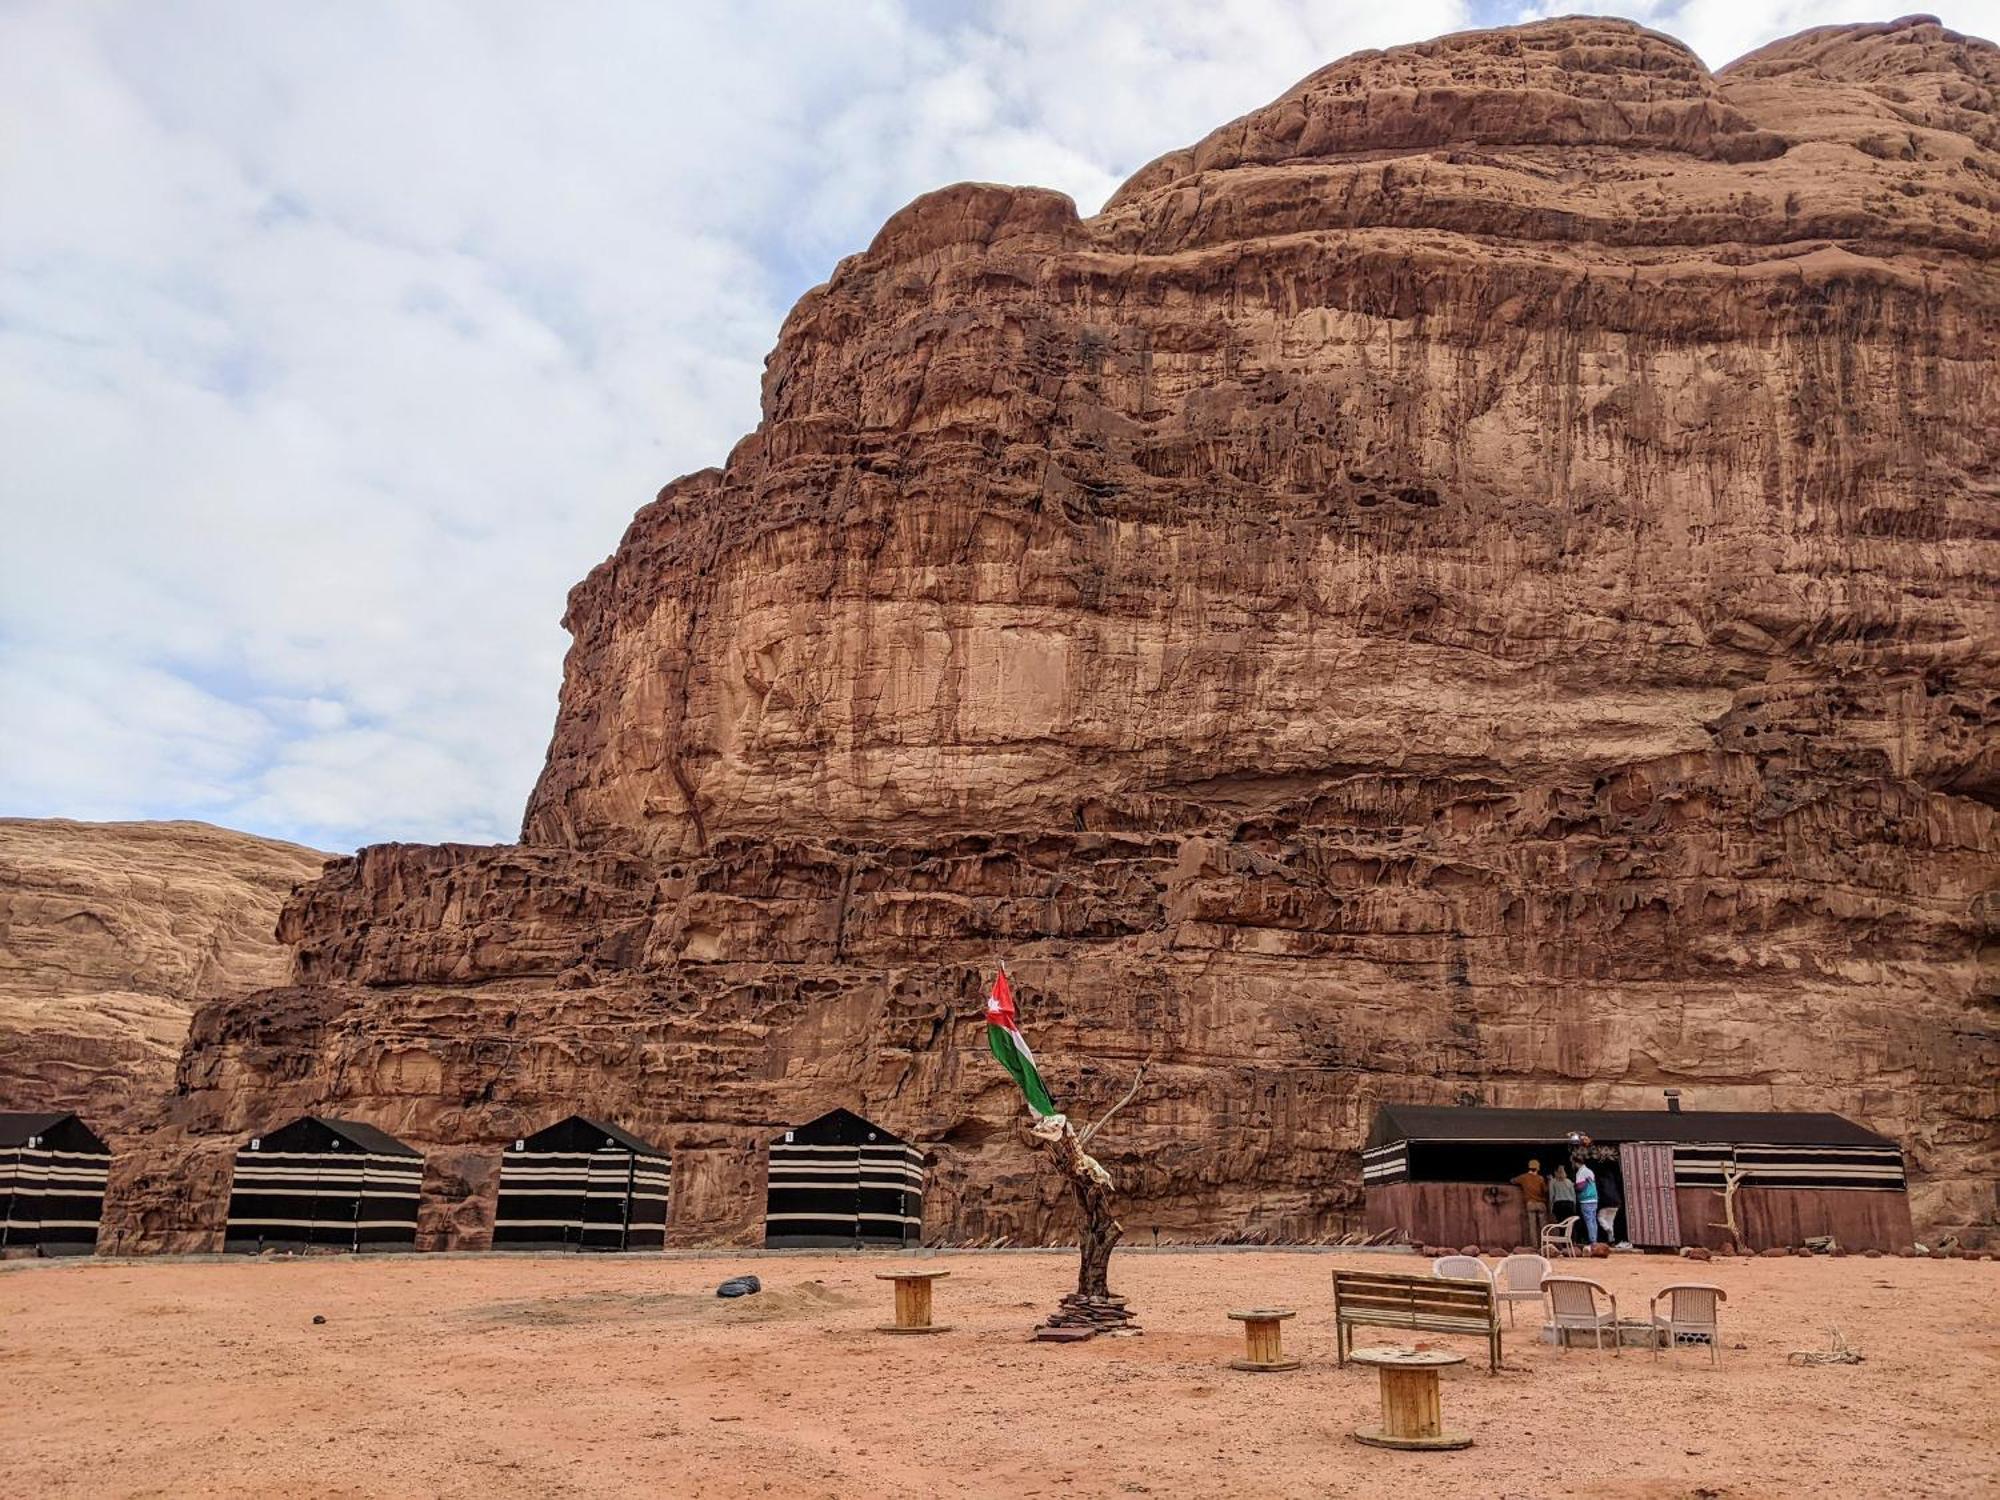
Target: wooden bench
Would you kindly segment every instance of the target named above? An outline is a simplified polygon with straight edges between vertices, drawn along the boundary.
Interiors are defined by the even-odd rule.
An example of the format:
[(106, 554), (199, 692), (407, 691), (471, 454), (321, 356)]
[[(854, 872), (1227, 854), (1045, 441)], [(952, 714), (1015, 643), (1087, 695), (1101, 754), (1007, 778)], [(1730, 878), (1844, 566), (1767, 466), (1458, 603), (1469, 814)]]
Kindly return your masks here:
[(1411, 1329), (1425, 1332), (1480, 1335), (1487, 1339), (1489, 1347), (1489, 1373), (1496, 1373), (1502, 1358), (1501, 1331), (1493, 1285), (1490, 1281), (1354, 1271), (1332, 1272), (1338, 1364), (1345, 1365), (1352, 1346), (1351, 1329), (1362, 1325)]

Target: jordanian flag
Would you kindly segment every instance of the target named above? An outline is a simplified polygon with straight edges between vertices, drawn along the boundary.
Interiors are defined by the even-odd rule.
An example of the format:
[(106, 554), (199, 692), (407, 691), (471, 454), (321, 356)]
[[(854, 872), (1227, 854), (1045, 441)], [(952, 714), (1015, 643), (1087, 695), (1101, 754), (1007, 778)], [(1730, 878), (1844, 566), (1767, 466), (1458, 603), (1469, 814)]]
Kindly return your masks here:
[(995, 1057), (1022, 1089), (1031, 1112), (1038, 1120), (1055, 1115), (1056, 1109), (1037, 1070), (1033, 1055), (1019, 1029), (1011, 987), (1003, 969), (996, 977), (986, 1004), (988, 1045)]

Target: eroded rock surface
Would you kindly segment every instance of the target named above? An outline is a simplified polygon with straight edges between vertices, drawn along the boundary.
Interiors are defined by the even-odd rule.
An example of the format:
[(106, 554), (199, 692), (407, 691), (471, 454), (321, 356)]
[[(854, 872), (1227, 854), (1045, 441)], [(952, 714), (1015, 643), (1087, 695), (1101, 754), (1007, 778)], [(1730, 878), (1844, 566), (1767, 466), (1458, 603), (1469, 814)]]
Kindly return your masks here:
[[(1136, 175), (1094, 219), (1037, 189), (961, 184), (915, 201), (794, 309), (766, 369), (763, 421), (723, 465), (670, 484), (570, 599), (561, 717), (517, 847), (365, 849), (287, 907), (298, 986), (204, 1009), (182, 1060), (172, 1148), (211, 1162), (232, 1136), (312, 1106), (364, 1117), (435, 1150), (431, 1242), (477, 1244), (481, 1167), (501, 1141), (576, 1109), (615, 1118), (675, 1149), (675, 1240), (756, 1238), (764, 1139), (840, 1103), (936, 1149), (928, 1228), (948, 1240), (1061, 1235), (1068, 1209), (1016, 1137), (1017, 1098), (981, 1049), (981, 976), (1004, 954), (1058, 1097), (1090, 1114), (1151, 1053), (1156, 1083), (1100, 1141), (1137, 1233), (1318, 1237), (1358, 1222), (1358, 1147), (1378, 1099), (1647, 1106), (1678, 1085), (1694, 1107), (1836, 1108), (1906, 1142), (1920, 1226), (1993, 1232), (2000, 1038), (1991, 968), (1999, 787), (2000, 51), (1921, 19), (1795, 36), (1713, 76), (1681, 44), (1618, 20), (1563, 20), (1352, 57)], [(192, 1243), (221, 1211), (163, 1172), (126, 1198), (133, 1242)]]
[(292, 956), (274, 935), (281, 906), (299, 884), (319, 875), (329, 856), (294, 845), (191, 822), (82, 823), (63, 820), (0, 819), (0, 1109), (74, 1109), (115, 1141), (128, 1136), (128, 1115), (153, 1107), (170, 1086), (193, 1010), (205, 1001), (242, 996), (287, 980)]

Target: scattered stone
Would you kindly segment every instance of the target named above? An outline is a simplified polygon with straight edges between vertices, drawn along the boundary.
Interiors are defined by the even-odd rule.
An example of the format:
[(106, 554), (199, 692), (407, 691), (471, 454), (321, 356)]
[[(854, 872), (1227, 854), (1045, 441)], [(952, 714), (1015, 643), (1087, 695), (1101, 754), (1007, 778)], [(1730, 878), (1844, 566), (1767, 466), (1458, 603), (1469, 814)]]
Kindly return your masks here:
[(1061, 1297), (1057, 1312), (1050, 1316), (1035, 1335), (1039, 1338), (1044, 1330), (1083, 1328), (1095, 1333), (1139, 1332), (1124, 1296), (1087, 1297), (1074, 1291)]
[(328, 1321), (324, 1315), (314, 1314), (311, 1320), (312, 1324), (317, 1325), (323, 1325)]
[(1064, 1343), (1089, 1341), (1097, 1334), (1095, 1327), (1044, 1325), (1035, 1329), (1031, 1336), (1034, 1341)]

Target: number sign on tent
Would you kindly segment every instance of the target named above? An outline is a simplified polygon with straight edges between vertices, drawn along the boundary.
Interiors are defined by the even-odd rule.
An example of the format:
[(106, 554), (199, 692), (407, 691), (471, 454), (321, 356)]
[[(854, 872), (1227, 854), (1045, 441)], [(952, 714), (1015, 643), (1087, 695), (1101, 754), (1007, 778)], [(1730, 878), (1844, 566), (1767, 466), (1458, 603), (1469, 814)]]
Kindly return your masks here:
[(841, 1108), (786, 1132), (769, 1146), (766, 1246), (914, 1245), (920, 1240), (924, 1180), (922, 1153), (896, 1136)]
[(0, 1113), (0, 1248), (19, 1251), (31, 1249), (44, 1256), (93, 1254), (96, 1246), (109, 1161), (109, 1148), (71, 1112), (29, 1113)]
[(422, 1154), (377, 1128), (360, 1122), (318, 1117), (305, 1117), (251, 1140), (236, 1155), (224, 1249), (233, 1253), (255, 1253), (266, 1249), (296, 1251), (312, 1249), (355, 1251), (414, 1250), (423, 1165)]
[(670, 1166), (667, 1154), (617, 1127), (573, 1115), (529, 1137), (515, 1141), (502, 1160), (493, 1242), (499, 1250), (637, 1250), (662, 1248), (669, 1205)]

